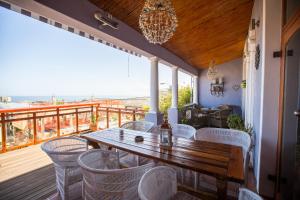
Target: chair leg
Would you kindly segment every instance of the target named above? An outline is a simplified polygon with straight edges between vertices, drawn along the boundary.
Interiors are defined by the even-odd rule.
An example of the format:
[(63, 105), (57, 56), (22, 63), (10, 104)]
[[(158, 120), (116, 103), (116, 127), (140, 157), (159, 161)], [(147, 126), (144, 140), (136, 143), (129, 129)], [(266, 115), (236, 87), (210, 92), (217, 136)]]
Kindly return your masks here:
[(183, 176), (184, 178), (184, 173), (183, 168), (180, 168), (181, 182), (182, 186), (184, 183), (184, 179)]
[(198, 186), (198, 182), (199, 178), (198, 177), (198, 173), (196, 172), (194, 172), (194, 189), (197, 190)]
[(85, 185), (84, 187), (85, 181), (83, 177), (82, 184), (82, 199), (85, 199)]
[(139, 163), (140, 160), (138, 155), (136, 155), (137, 166), (140, 166), (140, 161)]
[(63, 186), (64, 194), (62, 198), (64, 199), (62, 200), (68, 200), (69, 198), (69, 188), (68, 173), (68, 169), (64, 169), (64, 175)]

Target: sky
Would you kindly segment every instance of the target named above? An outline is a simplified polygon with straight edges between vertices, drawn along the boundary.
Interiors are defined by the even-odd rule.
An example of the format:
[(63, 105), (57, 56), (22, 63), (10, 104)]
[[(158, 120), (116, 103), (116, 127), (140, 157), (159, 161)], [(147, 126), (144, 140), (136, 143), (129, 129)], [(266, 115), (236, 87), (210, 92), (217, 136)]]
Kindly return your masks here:
[[(145, 57), (138, 57), (69, 32), (1, 7), (0, 8), (0, 96), (75, 96), (79, 95), (84, 96), (149, 96), (150, 80), (150, 61)], [(163, 64), (159, 64), (159, 72), (160, 90), (167, 87), (172, 84), (171, 69)], [(190, 84), (191, 80), (189, 75), (179, 72), (179, 86), (182, 85)]]

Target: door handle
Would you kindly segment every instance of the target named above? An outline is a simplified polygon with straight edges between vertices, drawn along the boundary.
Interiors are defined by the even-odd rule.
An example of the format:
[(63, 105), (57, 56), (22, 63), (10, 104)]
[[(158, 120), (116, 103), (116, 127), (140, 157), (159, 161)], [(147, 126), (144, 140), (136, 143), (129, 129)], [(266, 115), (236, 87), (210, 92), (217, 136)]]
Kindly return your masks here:
[(299, 110), (295, 110), (297, 111), (294, 111), (294, 115), (298, 117), (300, 117), (300, 111)]

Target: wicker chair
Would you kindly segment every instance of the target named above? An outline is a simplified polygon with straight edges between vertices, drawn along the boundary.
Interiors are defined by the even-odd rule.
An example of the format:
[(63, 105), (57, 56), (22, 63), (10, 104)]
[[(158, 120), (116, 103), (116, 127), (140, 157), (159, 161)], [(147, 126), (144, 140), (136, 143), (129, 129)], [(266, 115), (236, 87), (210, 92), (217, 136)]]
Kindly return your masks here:
[[(150, 162), (150, 160), (136, 155), (131, 154), (121, 150), (118, 150), (120, 158), (120, 162), (123, 167), (131, 167), (138, 166), (141, 164), (146, 164)], [(147, 132), (151, 131), (154, 126), (155, 125), (151, 122), (143, 121), (133, 121), (125, 123), (121, 126), (121, 128), (126, 129), (140, 131)]]
[(199, 199), (186, 193), (177, 191), (177, 184), (176, 171), (169, 167), (164, 166), (160, 166), (152, 169), (145, 173), (141, 179), (141, 180), (138, 187), (138, 193), (141, 200), (158, 200), (158, 199), (162, 200), (177, 199), (182, 200), (187, 199), (192, 200), (194, 200)]
[(79, 156), (78, 162), (82, 170), (83, 176), (84, 177), (83, 184), (83, 196), (85, 200), (99, 200), (97, 199), (106, 200), (117, 199), (122, 200), (133, 199), (138, 199), (138, 185), (141, 178), (145, 172), (152, 168), (152, 163), (142, 166), (124, 169), (120, 169), (119, 165), (118, 154), (117, 152), (95, 149), (84, 153)]
[[(183, 138), (192, 139), (196, 133), (196, 129), (193, 127), (189, 125), (181, 124), (173, 124), (172, 127), (172, 133), (174, 137), (179, 137)], [(172, 168), (177, 172), (177, 176), (180, 181), (181, 184), (189, 186), (192, 186), (192, 184), (190, 184), (193, 174), (191, 171), (184, 170), (184, 169), (179, 167), (161, 163), (159, 164), (163, 165), (168, 166)]]
[(209, 114), (209, 121), (210, 121), (209, 125), (215, 127), (222, 128), (226, 128), (228, 127), (227, 123), (227, 119), (230, 114), (232, 114), (233, 110), (231, 106), (226, 105), (222, 105), (216, 108), (220, 109), (219, 110)]
[(189, 125), (181, 124), (173, 124), (172, 127), (172, 132), (173, 136), (177, 137), (181, 137), (190, 139), (193, 138), (196, 132), (196, 129)]
[[(213, 142), (233, 145), (242, 147), (243, 151), (244, 165), (244, 170), (245, 182), (247, 185), (248, 177), (249, 155), (250, 150), (251, 146), (251, 140), (250, 136), (246, 133), (242, 131), (234, 130), (230, 129), (212, 128), (203, 128), (198, 130), (194, 137), (195, 140), (199, 140)], [(208, 187), (210, 189), (216, 190), (216, 186), (215, 188), (216, 183), (214, 178), (206, 175), (200, 174), (199, 183), (200, 181), (200, 186), (204, 187)], [(232, 196), (237, 196), (238, 192), (239, 185), (229, 182), (228, 189), (228, 194)]]
[(81, 197), (82, 174), (79, 166), (77, 162), (77, 159), (80, 154), (87, 151), (88, 148), (86, 140), (76, 137), (62, 137), (64, 138), (59, 138), (51, 140), (46, 142), (41, 146), (42, 150), (46, 152), (49, 157), (51, 158), (54, 163), (56, 175), (56, 184), (58, 192), (62, 200), (75, 199), (80, 199)]
[(240, 188), (239, 191), (239, 195), (238, 200), (262, 200), (264, 199), (257, 194), (253, 192), (248, 189), (244, 188)]
[(132, 121), (125, 123), (122, 125), (121, 124), (121, 128), (132, 130), (147, 132), (149, 132), (154, 126), (155, 125), (151, 122), (143, 121)]

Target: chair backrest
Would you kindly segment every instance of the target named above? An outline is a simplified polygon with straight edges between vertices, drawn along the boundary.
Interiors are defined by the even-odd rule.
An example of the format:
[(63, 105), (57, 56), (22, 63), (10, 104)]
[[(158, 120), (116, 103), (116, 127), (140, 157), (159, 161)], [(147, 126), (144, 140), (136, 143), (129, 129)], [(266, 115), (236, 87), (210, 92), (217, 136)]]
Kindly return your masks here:
[(232, 110), (232, 107), (229, 105), (223, 104), (225, 105), (219, 105), (217, 108), (221, 110)]
[(199, 140), (212, 142), (226, 144), (238, 146), (242, 147), (243, 151), (244, 164), (245, 180), (246, 182), (247, 180), (248, 171), (249, 159), (249, 153), (251, 146), (251, 139), (249, 135), (245, 132), (237, 130), (230, 129), (216, 128), (202, 128), (198, 130), (197, 131), (194, 137), (195, 140)]
[(148, 200), (167, 199), (171, 199), (177, 192), (177, 184), (176, 171), (173, 169), (169, 167), (165, 166), (161, 166), (153, 168), (152, 169), (145, 173), (141, 179), (141, 180), (138, 187), (138, 193), (141, 200)]
[(125, 123), (122, 125), (121, 124), (121, 128), (127, 129), (140, 131), (147, 132), (151, 130), (154, 126), (154, 123), (146, 121), (132, 121)]
[(84, 152), (88, 149), (87, 141), (84, 139), (77, 137), (69, 136), (71, 137), (63, 137), (50, 140), (44, 143), (43, 143), (41, 147), (43, 151), (45, 151), (55, 164), (62, 168), (69, 167), (73, 167), (78, 166), (77, 160), (79, 155)]
[(193, 127), (189, 125), (183, 124), (172, 124), (172, 132), (173, 136), (178, 137), (189, 138), (187, 139), (193, 138), (196, 133), (196, 129)]
[(239, 195), (238, 200), (262, 200), (264, 199), (257, 194), (253, 192), (248, 189), (244, 188), (240, 188), (239, 191)]
[(119, 157), (117, 152), (101, 150), (97, 149), (98, 150), (91, 150), (87, 152), (80, 155), (78, 159), (78, 162), (82, 169), (84, 179), (83, 186), (84, 189), (83, 194), (88, 199), (138, 199), (138, 185), (141, 178), (146, 171), (153, 167), (153, 162), (146, 165), (124, 169), (120, 169), (119, 164)]

